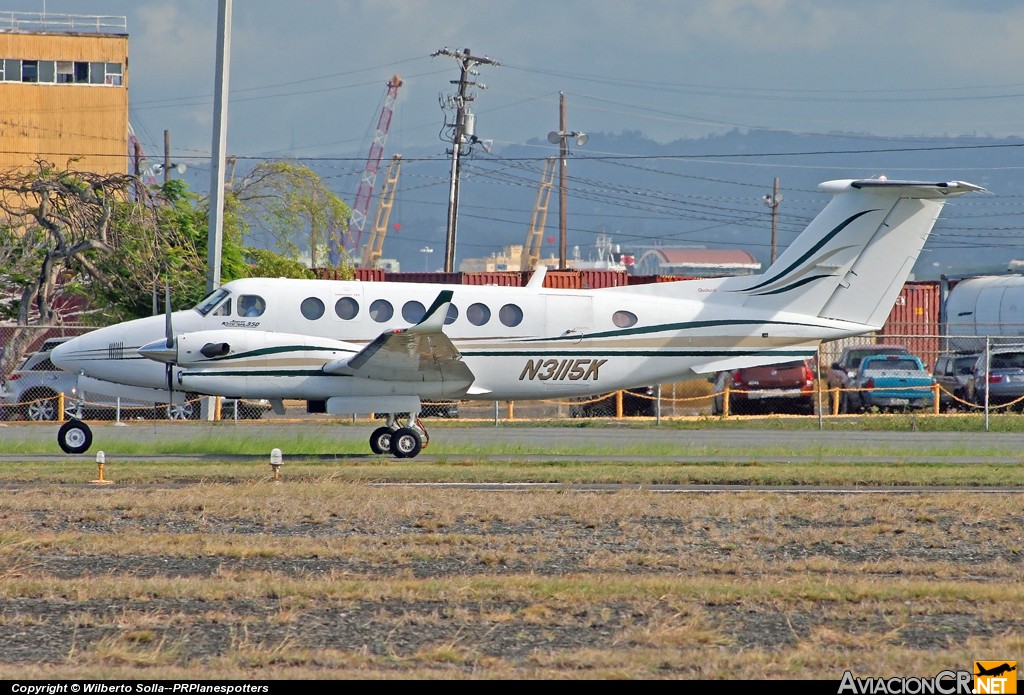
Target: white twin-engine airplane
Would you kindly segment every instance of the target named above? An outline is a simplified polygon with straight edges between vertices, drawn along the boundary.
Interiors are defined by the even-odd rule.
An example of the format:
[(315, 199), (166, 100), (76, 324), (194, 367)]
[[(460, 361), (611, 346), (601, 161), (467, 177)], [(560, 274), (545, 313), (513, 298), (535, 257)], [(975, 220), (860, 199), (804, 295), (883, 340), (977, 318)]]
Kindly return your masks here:
[[(881, 329), (947, 198), (984, 189), (971, 183), (899, 181), (880, 179), (826, 181), (819, 187), (835, 196), (769, 269), (763, 274), (583, 290), (544, 289), (542, 269), (523, 287), (253, 278), (232, 281), (213, 291), (192, 309), (136, 320), (93, 331), (55, 348), (51, 360), (64, 370), (80, 373), (91, 391), (104, 392), (103, 385), (124, 385), (155, 400), (181, 399), (185, 393), (269, 399), (281, 413), (284, 398), (323, 402), (329, 414), (387, 413), (386, 424), (371, 433), (370, 449), (403, 458), (416, 456), (429, 439), (418, 417), (422, 401), (557, 399), (680, 380), (699, 374), (813, 356), (819, 343)], [(93, 438), (86, 425), (74, 420), (64, 425), (58, 440), (66, 452), (84, 452)]]

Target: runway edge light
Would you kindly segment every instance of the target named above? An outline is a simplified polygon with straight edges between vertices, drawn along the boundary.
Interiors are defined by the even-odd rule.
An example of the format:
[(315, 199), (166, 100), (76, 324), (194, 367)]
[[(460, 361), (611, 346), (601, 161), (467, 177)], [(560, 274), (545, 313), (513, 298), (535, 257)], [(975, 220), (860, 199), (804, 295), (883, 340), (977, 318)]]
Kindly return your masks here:
[(104, 469), (106, 461), (105, 452), (101, 450), (96, 453), (96, 461), (98, 468), (98, 479), (90, 481), (93, 484), (101, 485), (106, 484), (110, 484), (114, 481), (106, 480), (104, 477)]
[(283, 462), (281, 449), (277, 448), (273, 448), (270, 454), (270, 462), (269, 464), (273, 472), (273, 477), (275, 481), (280, 481), (280, 469)]

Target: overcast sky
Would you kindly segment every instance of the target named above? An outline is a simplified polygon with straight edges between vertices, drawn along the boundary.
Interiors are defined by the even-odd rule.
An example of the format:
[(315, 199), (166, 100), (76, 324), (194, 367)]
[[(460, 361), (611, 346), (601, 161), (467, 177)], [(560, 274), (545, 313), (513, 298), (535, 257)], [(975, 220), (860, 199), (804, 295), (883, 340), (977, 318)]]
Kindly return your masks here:
[[(1014, 0), (861, 0), (852, 3), (825, 0), (518, 0), (514, 2), (475, 2), (471, 0), (239, 0), (233, 3), (230, 64), (229, 153), (241, 156), (307, 157), (368, 149), (391, 75), (403, 77), (387, 149), (431, 145), (443, 153), (445, 144), (437, 138), (445, 119), (437, 97), (453, 93), (460, 63), (435, 51), (466, 49), (500, 63), (480, 66), (478, 80), (487, 86), (473, 103), (479, 137), (501, 143), (524, 143), (558, 128), (559, 91), (566, 95), (569, 130), (612, 133), (635, 130), (659, 142), (723, 132), (735, 127), (806, 132), (851, 131), (883, 135), (1021, 135), (1024, 131), (1024, 3)], [(172, 149), (178, 157), (208, 157), (211, 148), (218, 0), (0, 0), (0, 16), (26, 12), (126, 16), (129, 38), (130, 118), (148, 156), (163, 152), (163, 130), (170, 131)]]

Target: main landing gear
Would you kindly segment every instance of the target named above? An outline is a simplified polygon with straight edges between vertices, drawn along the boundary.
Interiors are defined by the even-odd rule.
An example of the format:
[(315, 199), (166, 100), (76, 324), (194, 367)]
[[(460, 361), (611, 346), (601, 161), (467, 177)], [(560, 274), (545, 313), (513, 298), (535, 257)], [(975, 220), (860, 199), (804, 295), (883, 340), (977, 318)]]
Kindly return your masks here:
[(374, 430), (370, 437), (370, 449), (377, 454), (389, 453), (398, 458), (411, 458), (417, 456), (429, 443), (429, 436), (417, 415), (409, 414), (405, 426), (401, 424), (398, 415), (394, 413), (387, 413), (387, 424)]

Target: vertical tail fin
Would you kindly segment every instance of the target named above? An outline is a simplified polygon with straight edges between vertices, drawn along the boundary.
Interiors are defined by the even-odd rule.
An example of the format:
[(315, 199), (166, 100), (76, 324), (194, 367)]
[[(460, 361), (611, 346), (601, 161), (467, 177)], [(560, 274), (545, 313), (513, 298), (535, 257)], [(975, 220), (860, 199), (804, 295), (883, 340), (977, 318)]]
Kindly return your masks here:
[(887, 317), (947, 199), (984, 188), (960, 181), (933, 183), (879, 179), (830, 181), (820, 184), (819, 189), (835, 194), (833, 198), (790, 247), (762, 275), (730, 278), (720, 289), (746, 296), (744, 306), (805, 314), (881, 327)]

